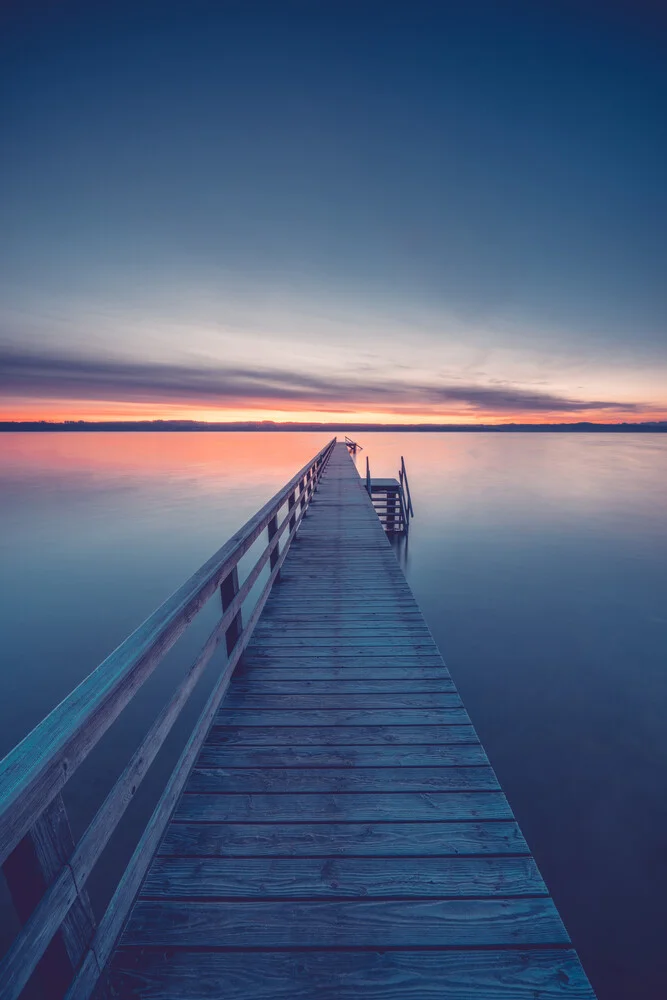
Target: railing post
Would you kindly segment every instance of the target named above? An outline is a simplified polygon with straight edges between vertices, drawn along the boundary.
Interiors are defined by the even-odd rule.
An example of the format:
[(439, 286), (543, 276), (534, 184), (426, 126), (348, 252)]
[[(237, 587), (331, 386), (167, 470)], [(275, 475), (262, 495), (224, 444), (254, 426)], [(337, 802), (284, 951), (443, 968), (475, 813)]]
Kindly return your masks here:
[(289, 521), (289, 526), (290, 532), (294, 529), (296, 522), (296, 514), (294, 510), (296, 503), (295, 491), (289, 494), (288, 503), (288, 511), (290, 512)]
[[(270, 543), (277, 533), (278, 527), (277, 514), (271, 518), (268, 524), (268, 538)], [(279, 558), (279, 542), (270, 553), (270, 568), (272, 572), (275, 567)], [(280, 571), (278, 571), (275, 579), (276, 583), (280, 578)]]
[[(235, 565), (231, 572), (221, 582), (220, 589), (223, 613), (230, 605), (237, 594), (239, 589), (238, 569)], [(228, 655), (231, 653), (242, 630), (242, 613), (240, 608), (225, 633), (226, 643), (226, 647)]]
[(371, 478), (369, 460), (368, 455), (366, 458), (366, 489), (369, 495), (372, 496), (371, 482)]
[[(62, 795), (58, 794), (45, 809), (32, 828), (15, 847), (2, 866), (8, 888), (21, 924), (25, 924), (48, 888), (68, 862), (75, 848)], [(37, 965), (37, 973), (43, 985), (46, 996), (56, 998), (64, 996), (93, 936), (96, 924), (87, 892), (82, 889)]]
[(305, 512), (306, 504), (306, 490), (307, 476), (299, 482), (299, 507), (302, 514), (302, 518), (306, 516)]

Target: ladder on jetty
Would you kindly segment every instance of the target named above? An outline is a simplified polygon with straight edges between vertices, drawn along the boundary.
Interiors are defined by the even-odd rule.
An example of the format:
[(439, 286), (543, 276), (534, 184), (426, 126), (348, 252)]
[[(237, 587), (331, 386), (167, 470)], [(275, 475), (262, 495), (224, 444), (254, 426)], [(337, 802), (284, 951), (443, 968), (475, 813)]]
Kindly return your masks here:
[[(586, 976), (344, 444), (331, 442), (28, 736), (0, 765), (0, 857), (23, 926), (0, 968), (0, 997), (16, 998), (40, 959), (49, 997), (258, 1000), (436, 1000), (595, 1000)], [(223, 616), (79, 842), (73, 845), (61, 794), (64, 784), (200, 608), (219, 592)], [(227, 651), (225, 664), (106, 912), (96, 923), (84, 889), (88, 875), (217, 644)], [(264, 530), (268, 544), (248, 577), (239, 583), (237, 562)], [(265, 566), (270, 574), (257, 604), (245, 620), (242, 604)]]
[(401, 456), (401, 466), (398, 479), (388, 478), (371, 478), (369, 458), (366, 459), (366, 489), (371, 499), (375, 510), (385, 531), (389, 534), (408, 534), (410, 520), (414, 515), (408, 479), (403, 456)]

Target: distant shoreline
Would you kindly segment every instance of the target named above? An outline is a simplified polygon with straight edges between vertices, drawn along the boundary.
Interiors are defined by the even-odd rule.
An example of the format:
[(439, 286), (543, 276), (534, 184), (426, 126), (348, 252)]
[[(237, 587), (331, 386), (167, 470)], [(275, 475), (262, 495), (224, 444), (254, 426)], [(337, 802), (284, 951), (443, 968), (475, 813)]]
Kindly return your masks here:
[(388, 424), (356, 423), (352, 424), (277, 422), (209, 422), (157, 420), (153, 421), (71, 421), (59, 422), (37, 421), (0, 421), (0, 432), (22, 431), (27, 432), (96, 432), (100, 431), (127, 432), (193, 432), (268, 432), (279, 431), (302, 432), (324, 431), (351, 432), (416, 432), (435, 433), (458, 432), (534, 432), (667, 433), (667, 421), (605, 424), (585, 422), (550, 424), (414, 424)]

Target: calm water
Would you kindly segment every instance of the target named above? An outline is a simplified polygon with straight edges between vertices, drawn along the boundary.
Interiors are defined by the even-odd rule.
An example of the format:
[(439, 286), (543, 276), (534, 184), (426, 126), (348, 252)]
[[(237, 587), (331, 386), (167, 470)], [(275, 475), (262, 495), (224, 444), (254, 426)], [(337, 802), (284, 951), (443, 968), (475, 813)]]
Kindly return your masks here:
[[(628, 435), (484, 434), (360, 434), (374, 476), (395, 474), (400, 454), (406, 458), (416, 513), (408, 545), (396, 550), (601, 1000), (667, 996), (664, 943), (667, 932), (667, 515), (667, 436)], [(0, 675), (0, 752), (5, 752), (326, 442), (322, 434), (70, 434), (0, 435), (0, 564), (3, 666)], [(81, 829), (182, 671), (208, 624), (206, 618), (177, 646), (74, 781), (67, 798), (75, 830)], [(102, 905), (204, 693), (174, 733), (166, 757), (110, 847), (106, 864), (91, 885), (96, 905)]]

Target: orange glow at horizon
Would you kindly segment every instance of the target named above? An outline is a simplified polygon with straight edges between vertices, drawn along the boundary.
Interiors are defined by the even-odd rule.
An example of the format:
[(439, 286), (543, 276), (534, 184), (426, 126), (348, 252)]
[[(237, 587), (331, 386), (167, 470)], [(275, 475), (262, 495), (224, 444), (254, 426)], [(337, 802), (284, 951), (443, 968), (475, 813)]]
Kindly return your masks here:
[(49, 399), (18, 399), (0, 403), (0, 421), (44, 421), (48, 422), (85, 421), (189, 420), (206, 423), (229, 422), (322, 423), (344, 425), (353, 423), (406, 424), (426, 423), (435, 424), (490, 424), (523, 423), (528, 424), (569, 423), (583, 421), (600, 423), (639, 422), (667, 419), (667, 407), (635, 414), (624, 411), (582, 409), (578, 411), (551, 411), (485, 412), (464, 407), (448, 410), (413, 410), (407, 407), (381, 411), (343, 407), (339, 409), (300, 409), (296, 407), (277, 409), (270, 407), (204, 408), (196, 404), (167, 404)]

